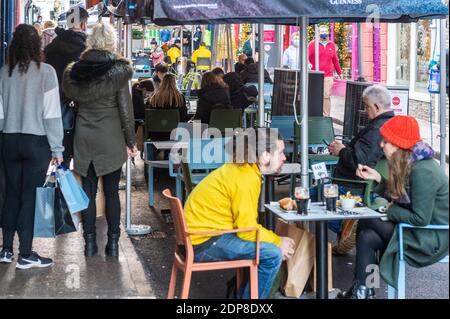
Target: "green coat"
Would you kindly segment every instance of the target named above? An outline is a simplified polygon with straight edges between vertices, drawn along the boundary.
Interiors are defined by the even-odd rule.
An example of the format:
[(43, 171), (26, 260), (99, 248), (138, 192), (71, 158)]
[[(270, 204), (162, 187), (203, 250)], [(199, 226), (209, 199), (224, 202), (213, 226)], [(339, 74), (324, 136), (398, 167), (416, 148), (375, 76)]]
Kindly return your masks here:
[[(418, 226), (426, 226), (430, 224), (441, 225), (449, 225), (449, 187), (448, 178), (433, 159), (428, 159), (413, 163), (410, 177), (409, 192), (411, 203), (411, 209), (406, 209), (395, 204), (390, 207), (387, 212), (389, 219), (395, 223), (406, 223)], [(404, 259), (410, 265), (417, 268), (428, 266), (437, 262), (448, 255), (449, 239), (448, 230), (404, 229)], [(395, 228), (393, 235), (382, 257), (380, 264), (380, 273), (385, 282), (392, 286), (397, 288), (397, 284), (399, 269), (399, 251), (398, 228)], [(383, 180), (374, 190), (382, 196), (386, 189), (386, 180)]]

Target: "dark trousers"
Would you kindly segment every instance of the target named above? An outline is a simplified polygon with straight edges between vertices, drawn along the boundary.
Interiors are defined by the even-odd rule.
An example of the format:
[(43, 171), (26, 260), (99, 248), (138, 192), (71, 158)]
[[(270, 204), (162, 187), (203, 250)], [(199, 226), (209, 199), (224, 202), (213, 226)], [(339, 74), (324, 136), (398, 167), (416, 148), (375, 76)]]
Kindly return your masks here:
[[(106, 216), (108, 227), (108, 235), (120, 233), (120, 214), (121, 210), (120, 206), (119, 189), (118, 187), (120, 179), (121, 169), (120, 169), (102, 177), (105, 197)], [(82, 213), (83, 225), (85, 234), (96, 234), (96, 229), (95, 225), (96, 219), (96, 205), (95, 201), (98, 185), (98, 181), (93, 164), (91, 163), (87, 172), (87, 176), (83, 178), (83, 188), (90, 200), (88, 208)]]
[(395, 228), (395, 224), (390, 221), (382, 221), (379, 219), (361, 219), (358, 223), (356, 239), (356, 279), (360, 285), (366, 285), (366, 279), (370, 272), (367, 272), (367, 266), (377, 264), (376, 253), (378, 251), (383, 254), (391, 238)]
[(45, 183), (46, 174), (51, 158), (51, 152), (46, 136), (40, 136), (24, 134), (3, 134), (3, 142), (2, 155), (4, 164), (5, 176), (6, 198), (3, 213), (3, 247), (8, 248), (12, 250), (15, 232), (17, 231), (20, 244), (19, 249), (20, 255), (27, 255), (31, 254), (33, 237), (36, 188), (41, 186)]
[(2, 146), (2, 142), (3, 136), (2, 138), (2, 134), (0, 131), (0, 229), (2, 226), (3, 207), (5, 199), (5, 174), (3, 164), (3, 159), (1, 154)]

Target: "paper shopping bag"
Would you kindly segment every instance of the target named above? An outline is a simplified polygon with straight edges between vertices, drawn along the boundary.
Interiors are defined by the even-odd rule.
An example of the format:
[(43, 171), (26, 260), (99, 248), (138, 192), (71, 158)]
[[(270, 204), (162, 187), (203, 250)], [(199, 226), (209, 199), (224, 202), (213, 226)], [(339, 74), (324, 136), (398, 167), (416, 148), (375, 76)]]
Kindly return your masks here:
[(62, 193), (66, 202), (68, 208), (71, 213), (76, 213), (84, 210), (88, 207), (89, 203), (89, 199), (85, 192), (76, 180), (73, 174), (70, 170), (65, 169), (64, 167), (60, 166), (57, 170), (57, 180)]
[(34, 237), (39, 238), (51, 238), (55, 237), (55, 223), (54, 212), (55, 190), (55, 185), (48, 186), (47, 184), (42, 187), (38, 187), (36, 190), (35, 211), (34, 226)]
[(293, 256), (286, 261), (287, 269), (286, 282), (284, 285), (284, 294), (289, 297), (299, 297), (302, 293), (307, 283), (314, 264), (315, 254), (314, 236), (306, 230), (299, 228), (293, 224), (288, 224), (278, 219), (276, 227), (276, 233), (280, 236), (286, 236), (292, 238), (295, 243), (295, 251)]
[[(105, 205), (105, 197), (103, 185), (103, 179), (104, 178), (100, 177), (98, 179), (98, 183), (96, 197), (96, 218), (101, 217), (105, 215), (106, 208)], [(74, 172), (73, 173), (74, 175), (79, 184), (82, 186), (82, 177)]]

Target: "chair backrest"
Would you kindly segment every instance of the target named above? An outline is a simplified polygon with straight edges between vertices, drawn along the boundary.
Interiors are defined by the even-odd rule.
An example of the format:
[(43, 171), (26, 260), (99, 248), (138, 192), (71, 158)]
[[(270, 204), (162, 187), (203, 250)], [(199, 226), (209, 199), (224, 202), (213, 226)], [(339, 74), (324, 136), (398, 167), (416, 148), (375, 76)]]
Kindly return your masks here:
[(387, 159), (385, 158), (383, 158), (379, 160), (374, 168), (381, 176), (387, 179), (389, 174), (388, 163)]
[(271, 128), (278, 129), (278, 132), (282, 135), (283, 139), (293, 139), (294, 137), (294, 128), (293, 124), (295, 121), (293, 116), (272, 116), (271, 121)]
[(241, 127), (242, 117), (242, 109), (213, 109), (210, 116), (209, 127), (211, 128), (215, 128), (222, 132), (225, 132), (225, 129), (228, 128), (234, 129), (240, 127)]
[[(199, 132), (194, 132), (194, 124), (193, 122), (179, 122), (177, 126), (176, 135), (174, 136), (178, 137), (182, 137), (182, 134), (186, 132), (187, 131), (189, 134), (189, 139), (194, 138), (201, 138), (202, 135), (204, 131), (208, 129), (208, 124), (206, 123), (200, 123), (202, 122), (194, 123), (200, 128)], [(200, 133), (200, 136), (194, 136), (194, 133), (196, 134)], [(178, 140), (180, 139), (175, 138)], [(187, 130), (186, 131), (182, 131), (185, 130)]]
[[(331, 143), (335, 139), (335, 135), (334, 130), (332, 119), (331, 117), (308, 117), (308, 145), (313, 146), (317, 146), (324, 145), (323, 139)], [(295, 121), (294, 124), (295, 138), (297, 142), (301, 142), (301, 128)]]
[(189, 170), (212, 170), (220, 167), (225, 163), (229, 162), (230, 156), (225, 150), (225, 145), (231, 138), (215, 138), (213, 139), (191, 139), (187, 150), (186, 155), (183, 161), (188, 164)]
[(186, 221), (182, 204), (180, 200), (176, 197), (172, 196), (170, 189), (165, 189), (163, 192), (164, 197), (168, 199), (170, 206), (172, 219), (174, 224), (176, 239), (176, 245), (182, 245), (186, 247), (186, 252), (192, 251), (192, 244), (188, 235), (188, 229)]
[(145, 109), (145, 120), (146, 138), (148, 139), (151, 135), (151, 133), (166, 133), (170, 134), (173, 129), (176, 129), (178, 124), (180, 120), (180, 113), (178, 109)]

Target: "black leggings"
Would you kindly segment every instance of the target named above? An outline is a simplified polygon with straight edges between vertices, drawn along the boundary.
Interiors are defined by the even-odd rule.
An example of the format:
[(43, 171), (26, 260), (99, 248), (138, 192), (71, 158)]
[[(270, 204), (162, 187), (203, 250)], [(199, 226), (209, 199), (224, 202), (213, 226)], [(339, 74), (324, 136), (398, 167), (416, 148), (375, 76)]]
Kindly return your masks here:
[(366, 272), (367, 266), (377, 264), (376, 253), (379, 250), (382, 256), (394, 232), (395, 224), (389, 221), (382, 221), (379, 219), (363, 219), (358, 222), (356, 245), (356, 279), (360, 285), (366, 285), (366, 278), (372, 271)]
[[(118, 188), (120, 180), (121, 169), (118, 170), (106, 175), (102, 176), (103, 180), (103, 185), (105, 197), (106, 216), (108, 227), (108, 235), (120, 233), (120, 214), (121, 210), (120, 205), (119, 190)], [(95, 202), (98, 184), (98, 181), (93, 164), (91, 163), (87, 172), (87, 176), (83, 178), (83, 188), (90, 200), (88, 207), (82, 214), (84, 233), (87, 234), (96, 234), (96, 229), (95, 225), (96, 221), (96, 202)]]
[(40, 187), (44, 184), (48, 167), (51, 159), (51, 150), (46, 136), (39, 136), (27, 134), (3, 134), (3, 146), (2, 151), (5, 176), (5, 184), (6, 192), (5, 201), (3, 209), (3, 247), (12, 250), (15, 233), (18, 232), (19, 242), (19, 251), (22, 256), (28, 256), (32, 250), (36, 193), (36, 188)]

